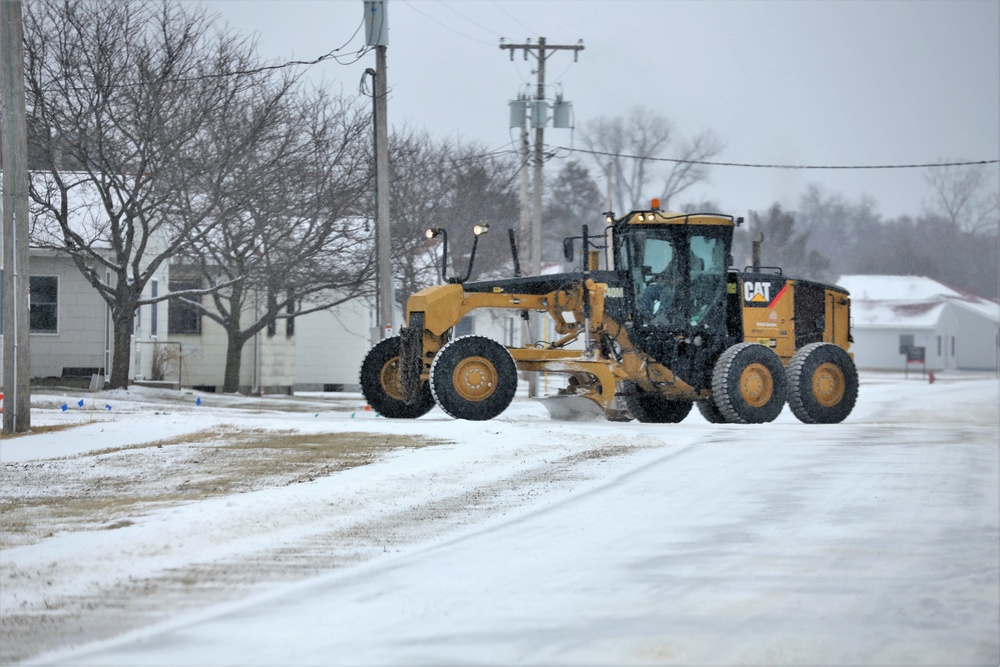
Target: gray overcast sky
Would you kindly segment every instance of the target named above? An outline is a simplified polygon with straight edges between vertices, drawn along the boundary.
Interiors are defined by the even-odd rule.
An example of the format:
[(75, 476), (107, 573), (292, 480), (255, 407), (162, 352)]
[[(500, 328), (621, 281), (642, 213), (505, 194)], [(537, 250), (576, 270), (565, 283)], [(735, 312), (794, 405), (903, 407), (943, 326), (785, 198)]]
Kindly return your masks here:
[[(571, 52), (555, 53), (547, 62), (547, 77), (573, 103), (577, 127), (595, 117), (619, 115), (638, 104), (668, 116), (683, 137), (711, 128), (727, 146), (717, 160), (744, 163), (835, 165), (911, 164), (951, 160), (995, 160), (1000, 158), (1000, 4), (995, 0), (838, 0), (834, 1), (538, 0), (389, 0), (388, 82), (390, 124), (426, 130), (438, 137), (457, 136), (496, 148), (511, 143), (507, 102), (534, 79), (533, 64), (499, 49), (500, 37), (519, 42), (544, 36), (550, 44), (585, 43), (575, 64)], [(797, 171), (712, 167), (709, 181), (680, 201), (710, 199), (735, 216), (779, 201), (792, 209), (809, 182), (854, 201), (864, 194), (873, 196), (883, 217), (919, 214), (929, 194), (921, 170)], [(261, 54), (272, 59), (312, 59), (348, 42), (363, 18), (363, 0), (214, 0), (203, 3), (241, 33), (258, 33)], [(374, 67), (374, 52), (347, 66), (329, 62), (309, 68), (307, 78), (355, 95), (365, 67)], [(546, 144), (582, 147), (572, 131), (548, 129)], [(363, 42), (363, 29), (342, 52), (348, 62)], [(546, 165), (550, 175), (561, 165), (557, 160)]]

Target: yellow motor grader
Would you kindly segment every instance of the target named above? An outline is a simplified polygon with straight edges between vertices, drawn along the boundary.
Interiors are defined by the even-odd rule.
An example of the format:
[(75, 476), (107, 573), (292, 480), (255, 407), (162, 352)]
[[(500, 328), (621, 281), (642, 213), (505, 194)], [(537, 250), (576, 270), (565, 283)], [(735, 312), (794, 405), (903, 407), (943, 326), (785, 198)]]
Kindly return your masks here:
[[(712, 423), (764, 423), (774, 420), (786, 404), (803, 423), (839, 423), (853, 411), (859, 380), (849, 349), (851, 341), (849, 293), (840, 287), (784, 276), (779, 268), (754, 266), (741, 271), (731, 267), (733, 228), (743, 220), (720, 214), (672, 214), (659, 211), (656, 201), (649, 210), (634, 211), (620, 218), (607, 213), (605, 234), (593, 238), (583, 226), (583, 236), (565, 240), (566, 259), (573, 261), (577, 239), (583, 244), (581, 270), (557, 275), (521, 276), (512, 235), (515, 277), (471, 282), (458, 279), (419, 291), (409, 298), (401, 333), (377, 343), (363, 361), (360, 380), (368, 404), (387, 418), (418, 418), (437, 405), (454, 418), (485, 421), (503, 413), (516, 393), (519, 371), (541, 371), (568, 375), (565, 393), (594, 402), (611, 418), (632, 417), (641, 422), (674, 423), (686, 418), (694, 405)], [(509, 347), (484, 336), (453, 336), (453, 330), (462, 317), (479, 308), (544, 313), (555, 323), (556, 341)], [(599, 268), (603, 249), (606, 268)]]

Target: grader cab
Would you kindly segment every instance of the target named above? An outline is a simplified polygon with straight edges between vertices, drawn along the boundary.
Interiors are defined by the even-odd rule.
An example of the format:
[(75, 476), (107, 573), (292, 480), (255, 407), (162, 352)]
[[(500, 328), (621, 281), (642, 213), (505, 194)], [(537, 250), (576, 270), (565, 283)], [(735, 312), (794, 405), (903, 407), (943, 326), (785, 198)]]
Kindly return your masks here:
[[(731, 267), (734, 218), (716, 214), (668, 214), (654, 206), (617, 219), (609, 213), (606, 232), (596, 244), (583, 227), (581, 270), (567, 273), (469, 282), (456, 281), (415, 292), (406, 305), (406, 324), (398, 335), (381, 341), (367, 354), (361, 369), (361, 388), (370, 405), (387, 418), (417, 418), (437, 405), (454, 418), (477, 420), (493, 419), (506, 409), (516, 393), (519, 371), (542, 371), (569, 376), (563, 394), (593, 402), (611, 418), (632, 417), (641, 422), (668, 423), (684, 420), (695, 404), (706, 420), (716, 423), (762, 423), (774, 420), (787, 402), (798, 419), (811, 423), (841, 422), (853, 409), (859, 384), (850, 353), (850, 295), (840, 287), (784, 276), (780, 269), (754, 267), (741, 272)], [(550, 342), (510, 346), (480, 335), (453, 337), (455, 325), (477, 308), (545, 313), (559, 336)], [(606, 250), (606, 268), (600, 269), (597, 257)]]

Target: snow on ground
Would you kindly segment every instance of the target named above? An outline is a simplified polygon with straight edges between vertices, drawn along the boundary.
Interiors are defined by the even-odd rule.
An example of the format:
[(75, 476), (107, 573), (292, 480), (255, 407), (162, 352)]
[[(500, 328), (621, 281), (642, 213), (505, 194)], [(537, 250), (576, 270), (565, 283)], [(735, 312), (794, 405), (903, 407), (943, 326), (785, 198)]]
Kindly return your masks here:
[(770, 426), (709, 425), (695, 411), (681, 425), (551, 421), (537, 402), (520, 397), (497, 421), (461, 423), (436, 410), (414, 421), (378, 419), (355, 394), (244, 398), (149, 390), (33, 396), (33, 426), (80, 423), (65, 430), (2, 440), (3, 529), (0, 533), (0, 663), (58, 664), (743, 664), (1000, 664), (1000, 394), (996, 377), (951, 373), (934, 383), (887, 374), (863, 376), (858, 407), (843, 425), (800, 425), (787, 410)]

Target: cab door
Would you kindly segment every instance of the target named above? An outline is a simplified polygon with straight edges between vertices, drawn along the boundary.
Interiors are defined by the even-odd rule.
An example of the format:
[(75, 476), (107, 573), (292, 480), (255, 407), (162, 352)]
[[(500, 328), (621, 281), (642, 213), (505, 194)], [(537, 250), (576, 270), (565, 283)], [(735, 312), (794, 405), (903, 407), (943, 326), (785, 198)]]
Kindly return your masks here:
[(731, 232), (725, 227), (673, 224), (660, 227), (647, 227), (636, 233), (631, 244), (629, 263), (634, 305), (634, 339), (643, 351), (668, 367), (686, 382), (700, 389), (710, 385), (713, 361), (728, 344), (727, 262)]

